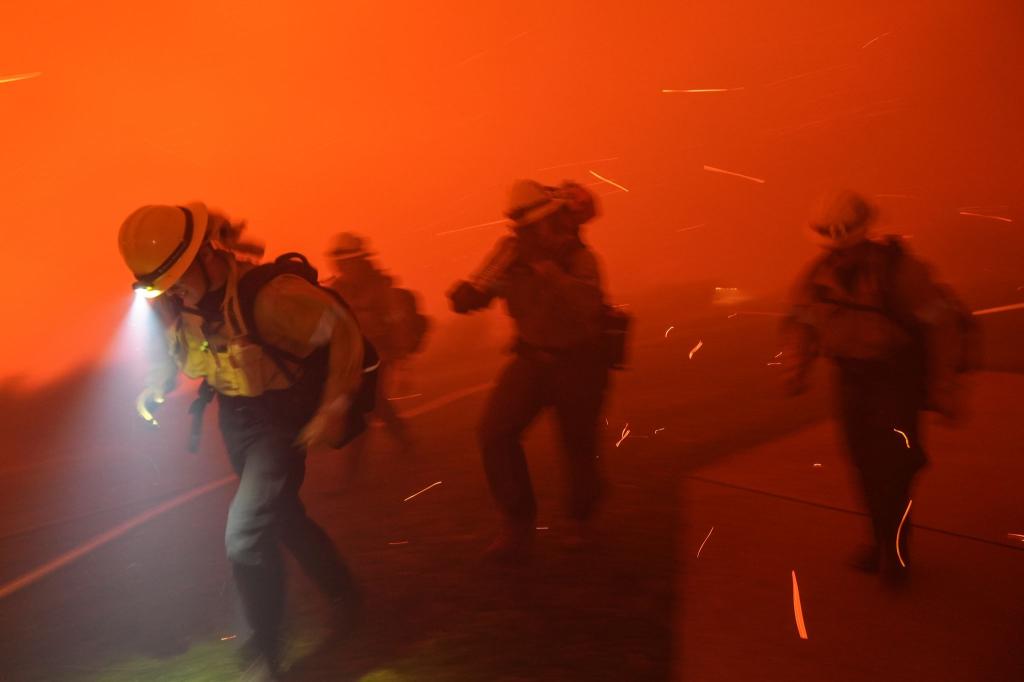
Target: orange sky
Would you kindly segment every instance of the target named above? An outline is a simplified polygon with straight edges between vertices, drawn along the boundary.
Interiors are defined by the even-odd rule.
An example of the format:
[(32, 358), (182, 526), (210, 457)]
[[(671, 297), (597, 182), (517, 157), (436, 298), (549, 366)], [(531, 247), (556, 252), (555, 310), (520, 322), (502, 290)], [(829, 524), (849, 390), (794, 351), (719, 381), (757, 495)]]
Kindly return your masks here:
[[(267, 240), (270, 253), (299, 249), (317, 257), (331, 231), (348, 229), (366, 232), (387, 267), (421, 292), (430, 311), (443, 315), (446, 286), (472, 268), (502, 228), (488, 227), (445, 235), (437, 233), (499, 219), (506, 185), (515, 177), (596, 182), (591, 169), (631, 190), (598, 185), (606, 214), (589, 228), (589, 239), (602, 255), (613, 292), (634, 292), (672, 281), (704, 279), (763, 292), (779, 288), (812, 253), (797, 229), (809, 198), (824, 186), (841, 182), (878, 195), (884, 214), (896, 231), (915, 234), (914, 245), (958, 277), (987, 277), (1011, 294), (1019, 284), (1022, 168), (1022, 4), (1018, 2), (866, 2), (793, 3), (746, 0), (691, 2), (336, 2), (264, 3), (184, 0), (160, 4), (108, 0), (88, 3), (37, 1), (5, 4), (0, 32), (0, 77), (40, 71), (39, 77), (1, 84), (0, 224), (4, 237), (0, 298), (7, 323), (0, 341), (0, 375), (43, 380), (101, 353), (128, 304), (130, 277), (118, 259), (115, 230), (137, 204), (199, 200), (248, 220), (252, 234)], [(1014, 218), (1014, 224), (958, 215), (966, 206)], [(764, 185), (703, 170), (705, 164), (763, 178)], [(662, 89), (741, 88), (727, 93), (663, 94)], [(966, 249), (981, 249), (958, 271)]]

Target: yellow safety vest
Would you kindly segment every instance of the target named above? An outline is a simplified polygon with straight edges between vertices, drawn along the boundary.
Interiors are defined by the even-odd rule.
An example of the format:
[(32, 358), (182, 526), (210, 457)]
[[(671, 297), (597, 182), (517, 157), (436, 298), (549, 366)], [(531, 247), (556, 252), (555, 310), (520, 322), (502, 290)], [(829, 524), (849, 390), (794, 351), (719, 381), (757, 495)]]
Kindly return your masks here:
[(181, 371), (190, 378), (203, 378), (216, 392), (230, 396), (258, 396), (269, 390), (288, 388), (300, 373), (299, 365), (282, 360), (288, 367), (288, 373), (261, 346), (250, 339), (239, 303), (238, 294), (239, 274), (237, 264), (233, 258), (228, 258), (229, 268), (224, 299), (221, 310), (223, 317), (222, 325), (208, 336), (203, 327), (204, 319), (199, 315), (182, 310), (176, 323), (168, 331), (170, 351)]

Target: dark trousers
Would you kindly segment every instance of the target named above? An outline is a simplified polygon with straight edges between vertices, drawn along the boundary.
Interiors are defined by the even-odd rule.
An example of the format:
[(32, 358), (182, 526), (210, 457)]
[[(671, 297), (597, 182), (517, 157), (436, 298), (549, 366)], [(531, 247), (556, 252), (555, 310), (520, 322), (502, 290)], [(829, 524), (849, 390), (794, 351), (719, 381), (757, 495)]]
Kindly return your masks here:
[(587, 348), (555, 354), (522, 347), (513, 361), (504, 368), (485, 408), (479, 430), (484, 468), (490, 488), (498, 507), (509, 522), (531, 525), (536, 515), (536, 503), (521, 439), (524, 431), (545, 407), (553, 407), (558, 424), (562, 445), (568, 460), (569, 512), (571, 518), (582, 521), (592, 517), (601, 493), (601, 481), (598, 465), (598, 425), (608, 381), (608, 369), (596, 349)]
[(280, 544), (287, 548), (305, 572), (330, 599), (336, 600), (351, 594), (353, 580), (349, 570), (324, 530), (308, 516), (299, 496), (299, 491), (305, 476), (305, 451), (294, 445), (298, 432), (311, 412), (309, 401), (298, 401), (285, 390), (254, 398), (220, 396), (220, 424), (232, 466), (241, 480), (229, 509), (225, 536), (227, 555), (232, 565), (237, 587), (247, 619), (254, 632), (255, 643), (264, 653), (276, 654), (284, 608), (285, 580)]
[[(839, 373), (839, 401), (841, 425), (848, 452), (858, 473), (874, 536), (884, 564), (891, 568), (896, 567), (901, 557), (906, 563), (910, 523), (909, 515), (899, 530), (910, 501), (913, 478), (927, 462), (920, 435), (921, 380), (908, 370), (914, 363), (841, 360), (837, 362)], [(900, 543), (899, 553), (896, 546), (898, 532)]]

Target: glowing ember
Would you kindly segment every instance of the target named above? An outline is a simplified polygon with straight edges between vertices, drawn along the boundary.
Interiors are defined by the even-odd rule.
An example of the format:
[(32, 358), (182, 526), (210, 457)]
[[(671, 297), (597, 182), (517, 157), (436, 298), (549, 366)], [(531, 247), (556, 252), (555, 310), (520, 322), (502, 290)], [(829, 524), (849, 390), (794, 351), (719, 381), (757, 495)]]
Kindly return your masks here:
[(902, 567), (906, 568), (907, 564), (905, 562), (900, 550), (900, 541), (901, 533), (910, 510), (912, 503), (912, 498), (908, 502), (908, 503), (898, 528), (896, 536), (896, 550), (898, 559)]
[(959, 211), (959, 215), (971, 217), (975, 217), (999, 221), (1009, 223), (1013, 223), (1012, 219), (1000, 216), (991, 215), (968, 211)]
[(1024, 303), (1017, 303), (998, 307), (973, 311), (972, 314), (978, 316), (1004, 312), (1021, 309), (1024, 309)]
[(706, 165), (702, 168), (707, 171), (712, 172), (733, 176), (752, 181), (753, 182), (761, 184), (765, 184), (766, 180), (742, 174)]
[(438, 481), (411, 495), (403, 500), (404, 503), (427, 491), (430, 489), (442, 484), (442, 481)]
[(422, 393), (415, 393), (417, 394), (412, 394), (404, 396), (389, 398), (386, 400), (393, 401), (404, 400), (419, 397), (423, 395)]
[(1018, 540), (1022, 542), (1024, 542), (1024, 534), (1012, 533), (1008, 533), (1007, 536), (1012, 539)]
[(909, 450), (910, 446), (911, 448), (910, 444), (909, 439), (905, 432), (895, 428), (892, 430), (899, 434), (904, 438), (906, 446)]
[(743, 87), (739, 87), (735, 88), (716, 88), (694, 89), (662, 89), (660, 92), (666, 94), (691, 93), (699, 94), (704, 93), (720, 93), (743, 90)]
[(863, 45), (861, 49), (865, 49), (874, 43), (887, 36), (890, 35), (890, 32), (886, 32), (877, 36), (869, 41)]
[(403, 541), (396, 541), (388, 542), (388, 545), (395, 546), (404, 545), (409, 544), (409, 541), (405, 540)]
[(228, 641), (233, 640), (237, 638), (237, 635), (230, 635), (228, 636), (222, 637), (221, 636), (220, 641)]
[(665, 331), (664, 336), (667, 340), (669, 334), (674, 328), (674, 326), (671, 326)]
[(676, 232), (684, 232), (694, 230), (705, 226), (707, 224), (701, 223), (703, 224), (699, 224), (688, 227), (678, 229)]
[(820, 463), (815, 463), (811, 466), (813, 466), (813, 468), (821, 468), (824, 466)]
[(539, 526), (534, 528), (536, 529), (535, 530), (541, 531), (545, 531), (551, 529), (547, 526)]
[(40, 72), (30, 72), (32, 73), (19, 74), (8, 76), (0, 76), (0, 84), (1, 84), (25, 80), (37, 77), (43, 74)]
[(656, 428), (654, 431), (655, 434), (659, 433), (661, 431), (665, 430), (665, 427), (659, 427), (661, 428)]
[(794, 569), (792, 575), (793, 604), (794, 616), (798, 633), (801, 639), (807, 640), (808, 638), (803, 615), (797, 579)]
[(689, 353), (689, 359), (693, 360), (692, 359), (697, 352), (701, 349), (703, 345), (703, 341), (701, 339), (697, 344)]
[(439, 236), (457, 233), (465, 231), (473, 230), (491, 226), (499, 225), (508, 223), (508, 219), (502, 219), (460, 228), (448, 230), (436, 233), (435, 236)]
[(629, 428), (629, 424), (627, 422), (621, 433), (621, 436), (615, 446), (617, 449), (625, 439), (629, 436), (631, 432)]
[(619, 184), (609, 179), (604, 177), (592, 170), (589, 171), (589, 173), (598, 179), (604, 182), (620, 189), (625, 192), (631, 191)]
[(714, 530), (714, 526), (712, 526), (704, 540), (701, 544), (696, 555), (697, 558), (699, 558), (704, 547)]

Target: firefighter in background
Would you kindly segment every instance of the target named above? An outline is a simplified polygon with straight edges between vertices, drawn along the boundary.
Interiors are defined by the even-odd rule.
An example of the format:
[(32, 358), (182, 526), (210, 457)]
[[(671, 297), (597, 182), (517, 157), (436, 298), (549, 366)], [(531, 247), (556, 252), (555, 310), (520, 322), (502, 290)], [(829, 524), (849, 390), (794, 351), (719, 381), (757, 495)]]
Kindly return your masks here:
[(960, 413), (957, 371), (963, 361), (961, 335), (965, 318), (963, 308), (945, 287), (935, 282), (928, 267), (910, 254), (896, 237), (877, 242), (868, 238), (868, 230), (875, 217), (875, 209), (860, 195), (846, 190), (828, 193), (819, 200), (809, 222), (810, 235), (824, 250), (795, 284), (792, 309), (781, 326), (785, 343), (782, 357), (789, 393), (794, 396), (806, 390), (809, 367), (818, 354), (830, 358), (837, 368), (839, 421), (847, 450), (855, 466), (872, 523), (874, 543), (853, 558), (855, 567), (870, 572), (882, 571), (884, 578), (897, 585), (905, 580), (912, 482), (926, 462), (920, 431), (920, 410), (934, 410), (952, 420)]
[[(372, 260), (364, 239), (354, 233), (342, 232), (333, 237), (326, 255), (336, 275), (326, 283), (341, 295), (353, 310), (364, 334), (376, 348), (381, 360), (377, 386), (378, 390), (374, 415), (380, 419), (387, 430), (405, 452), (411, 450), (412, 444), (407, 424), (397, 413), (390, 398), (396, 384), (395, 378), (403, 362), (421, 348), (428, 326), (428, 319), (420, 313), (415, 295), (409, 290), (396, 287), (393, 278), (382, 271)], [(363, 437), (354, 442), (348, 457), (353, 473), (359, 468), (367, 439)]]
[(485, 475), (503, 521), (496, 538), (485, 552), (485, 557), (516, 562), (528, 558), (535, 534), (536, 504), (521, 440), (524, 431), (544, 408), (553, 406), (568, 464), (570, 543), (577, 546), (589, 540), (590, 526), (602, 489), (598, 466), (598, 424), (604, 401), (610, 366), (603, 338), (603, 322), (607, 309), (596, 256), (580, 239), (580, 225), (595, 214), (593, 197), (577, 184), (554, 189), (530, 180), (519, 180), (511, 187), (507, 215), (513, 224), (513, 234), (501, 240), (482, 268), (466, 281), (457, 283), (448, 294), (454, 311), (462, 314), (486, 308), (494, 297), (504, 298), (517, 332), (513, 359), (503, 370), (486, 405), (479, 429)]
[(168, 346), (162, 365), (152, 372), (137, 405), (140, 415), (153, 422), (152, 411), (174, 387), (179, 370), (191, 378), (203, 378), (207, 396), (218, 395), (220, 427), (232, 466), (240, 481), (229, 509), (225, 535), (226, 547), (245, 614), (254, 633), (241, 651), (253, 675), (273, 675), (280, 662), (280, 629), (283, 615), (285, 578), (280, 542), (335, 605), (335, 615), (345, 620), (359, 604), (352, 575), (324, 530), (307, 515), (298, 493), (305, 475), (305, 448), (322, 444), (333, 445), (344, 439), (345, 417), (361, 382), (365, 346), (357, 323), (330, 293), (293, 274), (274, 277), (257, 291), (247, 310), (242, 302), (246, 274), (257, 267), (236, 256), (239, 229), (198, 202), (182, 206), (143, 206), (129, 215), (119, 230), (120, 253), (136, 279), (136, 291), (154, 300), (165, 327)]

